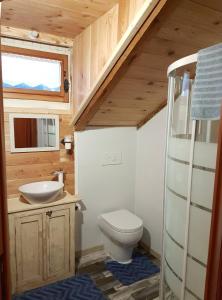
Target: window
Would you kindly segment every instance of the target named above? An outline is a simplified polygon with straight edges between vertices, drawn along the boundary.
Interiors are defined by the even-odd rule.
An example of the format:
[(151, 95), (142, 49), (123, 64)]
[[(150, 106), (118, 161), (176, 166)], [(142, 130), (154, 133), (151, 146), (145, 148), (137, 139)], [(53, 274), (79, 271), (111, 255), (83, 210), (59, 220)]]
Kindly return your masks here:
[(69, 89), (68, 76), (68, 59), (67, 55), (58, 54), (12, 47), (2, 46), (2, 62), (3, 92), (5, 98), (30, 99), (54, 101), (68, 102)]

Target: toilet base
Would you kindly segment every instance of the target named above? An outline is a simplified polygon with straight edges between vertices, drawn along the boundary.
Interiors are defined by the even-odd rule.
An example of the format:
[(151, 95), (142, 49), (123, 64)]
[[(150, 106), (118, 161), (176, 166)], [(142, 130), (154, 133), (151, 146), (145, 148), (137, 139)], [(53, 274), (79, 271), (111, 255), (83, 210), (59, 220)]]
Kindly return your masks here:
[(114, 242), (104, 234), (103, 233), (103, 237), (104, 249), (107, 255), (108, 255), (114, 260), (121, 264), (128, 264), (132, 262), (132, 255), (135, 245), (125, 246), (125, 247), (122, 245), (118, 245), (118, 244)]

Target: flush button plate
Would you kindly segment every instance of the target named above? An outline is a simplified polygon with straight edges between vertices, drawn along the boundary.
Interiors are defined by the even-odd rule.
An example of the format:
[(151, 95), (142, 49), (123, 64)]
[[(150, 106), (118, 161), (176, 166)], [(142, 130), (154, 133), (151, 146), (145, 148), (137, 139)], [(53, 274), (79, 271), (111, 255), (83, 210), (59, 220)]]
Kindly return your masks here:
[(102, 165), (104, 166), (109, 165), (121, 165), (122, 163), (122, 153), (120, 152), (108, 152), (104, 154), (103, 159)]

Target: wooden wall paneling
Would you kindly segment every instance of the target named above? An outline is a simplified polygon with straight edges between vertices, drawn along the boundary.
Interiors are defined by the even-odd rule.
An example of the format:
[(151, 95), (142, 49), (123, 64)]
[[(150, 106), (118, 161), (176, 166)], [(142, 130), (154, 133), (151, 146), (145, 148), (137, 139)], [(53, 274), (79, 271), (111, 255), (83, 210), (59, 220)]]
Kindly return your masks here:
[[(9, 128), (9, 122), (8, 113), (5, 113), (5, 124), (6, 132), (5, 136), (6, 150), (6, 161), (7, 183), (7, 187), (8, 197), (12, 198), (18, 195), (18, 187), (23, 184), (31, 182), (46, 180), (57, 180), (53, 173), (55, 170), (63, 169), (65, 173), (64, 179), (65, 189), (72, 194), (74, 193), (74, 154), (67, 153), (62, 144), (60, 144), (60, 151), (42, 152), (20, 153), (10, 153)], [(70, 115), (60, 115), (60, 140), (66, 135), (72, 134), (72, 129), (70, 126)]]
[[(106, 63), (98, 76), (97, 80), (94, 80), (93, 84), (83, 100), (82, 99), (81, 104), (75, 115), (74, 114), (73, 123), (75, 123), (81, 114), (87, 106), (92, 98), (95, 94), (97, 90), (108, 75), (118, 60), (122, 53), (138, 30), (138, 29), (143, 23), (146, 19), (148, 15), (150, 15), (152, 11), (157, 4), (158, 1), (150, 1), (148, 0), (144, 3), (147, 4), (143, 6), (140, 11), (140, 14), (136, 14), (132, 24), (131, 25), (124, 34), (124, 36), (118, 44), (118, 36), (117, 38), (117, 44), (113, 52), (110, 52), (109, 56)], [(161, 0), (162, 6), (163, 6), (167, 0)], [(119, 16), (116, 21), (117, 23), (119, 20)], [(118, 30), (116, 34), (118, 35)]]
[(74, 111), (78, 110), (82, 102), (88, 93), (91, 87), (97, 78), (108, 58), (110, 54), (114, 48), (117, 42), (117, 25), (118, 9), (118, 5), (117, 5), (103, 16), (96, 21), (75, 38), (74, 43), (73, 49), (74, 57), (74, 66), (75, 64), (74, 73)]
[(78, 111), (80, 107), (103, 72), (106, 65), (118, 44), (119, 39), (129, 26), (129, 18), (133, 19), (141, 6), (145, 2), (149, 4), (150, 0), (129, 0), (131, 1), (120, 0), (120, 3), (115, 6), (92, 24), (78, 36), (74, 39), (74, 63), (76, 67), (74, 71), (74, 84), (75, 88), (74, 105), (74, 112)]
[[(1, 59), (1, 49), (0, 52), (0, 245), (1, 243), (0, 250), (0, 269), (1, 267), (0, 274), (0, 299), (10, 300), (11, 298), (10, 270), (9, 255), (10, 255), (9, 244), (9, 235), (7, 207), (7, 195), (6, 172), (5, 148), (4, 129), (4, 121), (3, 98), (2, 84)], [(0, 18), (1, 14), (2, 3), (0, 3)]]
[(113, 8), (91, 25), (91, 55), (90, 62), (91, 60), (90, 72), (91, 76), (90, 77), (90, 88), (95, 83), (100, 73), (114, 49), (117, 44), (118, 24), (118, 5), (113, 7)]
[[(147, 29), (152, 23), (166, 2), (165, 0), (158, 2), (154, 9), (150, 11), (149, 17), (147, 18), (145, 22), (134, 37), (131, 42), (117, 62), (112, 69), (100, 87), (95, 93), (95, 94), (83, 112), (81, 116), (76, 124), (75, 129), (80, 130), (84, 129), (87, 124), (92, 125), (90, 121), (93, 117), (99, 108), (104, 102), (109, 92), (117, 86), (119, 81), (125, 73), (129, 66), (131, 65), (138, 55), (136, 47), (140, 42)], [(105, 121), (107, 123), (104, 119), (107, 119), (107, 115), (104, 114), (103, 118), (103, 122), (101, 122), (101, 126), (103, 126)], [(122, 121), (119, 123), (112, 122), (112, 125), (123, 125)], [(135, 120), (133, 120), (132, 124), (135, 124)], [(126, 125), (131, 125), (128, 121)]]
[[(208, 0), (206, 6), (203, 1), (192, 1), (188, 0), (174, 1), (167, 1), (166, 6), (156, 16), (154, 22), (143, 31), (139, 31), (139, 34), (143, 35), (139, 43), (134, 43), (134, 39), (130, 42), (132, 48), (128, 48), (110, 72), (100, 87), (101, 91), (97, 90), (87, 107), (83, 107), (82, 112), (76, 124), (76, 129), (82, 130), (87, 126), (133, 126), (131, 125), (141, 126), (163, 107), (166, 102), (167, 92), (167, 69), (170, 64), (180, 58), (197, 52), (200, 49), (221, 42), (222, 36), (222, 24), (220, 21), (222, 17), (221, 9), (215, 10), (215, 0), (212, 4), (212, 9)], [(195, 71), (192, 65), (186, 66), (185, 70), (190, 71), (193, 76)], [(145, 28), (146, 22), (145, 22), (141, 28)], [(127, 11), (130, 12), (130, 4)]]
[(120, 0), (119, 0), (119, 4), (118, 21), (118, 41), (119, 41), (127, 29), (129, 24), (129, 13), (130, 5), (129, 7), (130, 1)]
[(129, 3), (129, 12), (128, 23), (129, 23), (128, 25), (132, 22), (135, 16), (144, 4), (146, 2), (152, 2), (149, 0), (130, 0)]
[(73, 56), (74, 70), (73, 77), (74, 95), (74, 99), (73, 103), (75, 112), (77, 110), (85, 96), (90, 88), (90, 77), (91, 73), (90, 72), (91, 50), (91, 26), (90, 26), (85, 30), (79, 35), (78, 35), (74, 41), (73, 50)]
[(152, 2), (149, 0), (131, 0), (127, 1), (123, 0), (120, 0), (119, 3), (119, 7), (118, 26), (118, 40), (121, 38), (135, 17), (136, 15), (143, 6), (145, 3)]

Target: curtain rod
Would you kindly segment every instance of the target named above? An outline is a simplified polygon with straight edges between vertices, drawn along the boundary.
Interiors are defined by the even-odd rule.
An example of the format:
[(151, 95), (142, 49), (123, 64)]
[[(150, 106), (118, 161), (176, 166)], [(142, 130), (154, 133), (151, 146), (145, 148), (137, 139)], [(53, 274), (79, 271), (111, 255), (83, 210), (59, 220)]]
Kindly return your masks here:
[(169, 78), (170, 73), (176, 69), (189, 64), (197, 62), (197, 58), (198, 54), (196, 53), (191, 55), (190, 55), (182, 58), (174, 62), (170, 65), (169, 66), (167, 70), (167, 75)]

